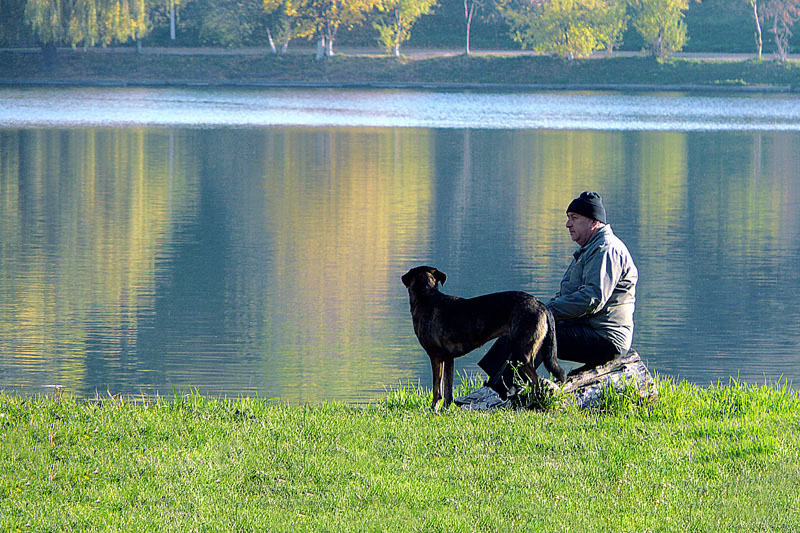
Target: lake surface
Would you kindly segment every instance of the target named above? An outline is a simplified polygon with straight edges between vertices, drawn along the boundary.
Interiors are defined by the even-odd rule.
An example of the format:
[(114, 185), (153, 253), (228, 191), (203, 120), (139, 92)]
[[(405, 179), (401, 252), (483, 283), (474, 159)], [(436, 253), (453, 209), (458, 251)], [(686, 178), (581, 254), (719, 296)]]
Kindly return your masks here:
[[(401, 275), (412, 266), (431, 263), (449, 275), (444, 291), (466, 297), (499, 290), (526, 290), (545, 300), (552, 296), (575, 247), (564, 227), (566, 204), (585, 188), (602, 192), (613, 229), (627, 244), (640, 270), (634, 345), (655, 372), (702, 384), (733, 378), (760, 383), (782, 379), (800, 384), (800, 275), (800, 98), (796, 95), (714, 95), (591, 93), (466, 93), (433, 91), (49, 89), (0, 89), (0, 389), (31, 394), (58, 383), (77, 393), (170, 393), (193, 387), (207, 394), (274, 396), (293, 403), (332, 400), (369, 401), (400, 382), (430, 383), (430, 363), (414, 337)], [(476, 372), (481, 349), (457, 361), (460, 372)]]

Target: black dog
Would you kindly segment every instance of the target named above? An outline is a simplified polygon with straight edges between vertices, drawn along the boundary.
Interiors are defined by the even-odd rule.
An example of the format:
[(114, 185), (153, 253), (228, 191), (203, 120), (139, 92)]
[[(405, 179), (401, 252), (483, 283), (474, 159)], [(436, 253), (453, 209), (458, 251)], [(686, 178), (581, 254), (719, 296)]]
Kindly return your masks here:
[(420, 266), (412, 269), (401, 278), (408, 290), (415, 334), (431, 360), (433, 379), (433, 410), (437, 409), (440, 401), (444, 398), (444, 407), (449, 406), (453, 399), (454, 359), (468, 353), (492, 339), (507, 335), (510, 352), (509, 360), (521, 364), (520, 371), (532, 382), (539, 380), (535, 370), (543, 361), (548, 371), (560, 381), (564, 381), (565, 375), (557, 361), (554, 320), (548, 309), (532, 295), (517, 291), (496, 293), (465, 299), (440, 293), (436, 284), (445, 284), (446, 275), (431, 266)]

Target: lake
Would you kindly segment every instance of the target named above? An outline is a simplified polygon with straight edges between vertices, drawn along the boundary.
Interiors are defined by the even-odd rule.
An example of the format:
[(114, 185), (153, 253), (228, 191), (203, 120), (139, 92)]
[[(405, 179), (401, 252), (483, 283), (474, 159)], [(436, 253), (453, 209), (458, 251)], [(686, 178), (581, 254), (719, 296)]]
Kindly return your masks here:
[[(800, 95), (640, 93), (500, 93), (432, 91), (2, 88), (0, 100), (0, 389), (29, 395), (47, 391), (45, 385), (62, 385), (74, 393), (172, 394), (193, 388), (212, 395), (277, 397), (289, 402), (370, 401), (401, 382), (430, 384), (430, 363), (413, 335), (407, 293), (399, 278), (411, 266), (430, 263), (448, 274), (445, 292), (466, 297), (501, 290), (525, 290), (546, 301), (553, 295), (575, 247), (564, 226), (566, 205), (587, 188), (603, 194), (611, 226), (628, 246), (639, 269), (634, 345), (654, 372), (703, 385), (732, 377), (749, 382), (800, 381), (800, 275)], [(485, 347), (456, 361), (460, 373), (475, 373)]]

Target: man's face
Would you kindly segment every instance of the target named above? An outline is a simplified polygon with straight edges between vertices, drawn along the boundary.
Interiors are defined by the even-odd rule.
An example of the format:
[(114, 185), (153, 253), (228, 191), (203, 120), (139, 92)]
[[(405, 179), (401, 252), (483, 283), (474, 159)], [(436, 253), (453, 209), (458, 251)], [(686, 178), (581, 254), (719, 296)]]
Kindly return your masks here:
[(567, 218), (566, 227), (569, 231), (570, 236), (579, 246), (583, 246), (589, 241), (596, 231), (600, 224), (595, 220), (573, 212), (567, 212)]

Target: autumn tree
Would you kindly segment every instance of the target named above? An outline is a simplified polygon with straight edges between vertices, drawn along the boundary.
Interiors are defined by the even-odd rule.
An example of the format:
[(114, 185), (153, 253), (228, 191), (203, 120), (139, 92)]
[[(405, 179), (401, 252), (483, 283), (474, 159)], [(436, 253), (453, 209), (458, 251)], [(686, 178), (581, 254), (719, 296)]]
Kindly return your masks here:
[(632, 23), (634, 27), (644, 40), (649, 51), (655, 57), (664, 58), (683, 48), (687, 40), (686, 27), (683, 18), (691, 0), (629, 0), (632, 8)]
[(318, 43), (317, 58), (321, 58), (323, 54), (329, 57), (333, 56), (333, 46), (336, 34), (340, 27), (350, 28), (362, 22), (370, 11), (381, 8), (381, 0), (297, 0), (289, 5), (288, 14), (292, 17), (298, 19), (298, 26), (301, 30), (297, 37), (312, 37), (317, 39)]
[(605, 0), (605, 8), (601, 7), (597, 13), (598, 25), (602, 32), (600, 36), (600, 43), (603, 44), (606, 51), (606, 55), (611, 56), (615, 47), (622, 44), (622, 37), (628, 26), (628, 22), (630, 18), (628, 14), (628, 0)]
[(309, 23), (300, 17), (296, 17), (289, 15), (293, 11), (292, 4), (292, 0), (263, 0), (263, 5), (264, 9), (268, 15), (268, 20), (266, 28), (268, 43), (273, 54), (284, 54), (288, 48), (289, 41), (293, 38), (301, 34), (306, 34), (310, 32), (303, 26)]
[(767, 0), (763, 2), (762, 16), (770, 28), (769, 31), (773, 34), (779, 57), (783, 63), (787, 60), (789, 52), (789, 41), (792, 35), (792, 27), (797, 20), (800, 19), (800, 0)]
[(571, 59), (589, 55), (594, 51), (605, 48), (610, 50), (619, 40), (625, 29), (627, 21), (625, 1), (608, 0), (509, 0), (498, 5), (499, 9), (510, 25), (512, 39), (534, 50)]
[(436, 3), (436, 0), (385, 0), (382, 7), (383, 13), (379, 15), (373, 25), (379, 33), (379, 41), (388, 53), (392, 54), (397, 58), (400, 54), (400, 46), (410, 38), (411, 29), (416, 21), (423, 15), (429, 14)]
[(62, 43), (87, 47), (100, 43), (106, 45), (116, 42), (122, 43), (134, 38), (140, 47), (140, 39), (149, 31), (149, 27), (145, 0), (28, 0), (25, 7), (24, 18), (42, 44), (45, 57), (50, 61), (55, 60), (55, 45)]

